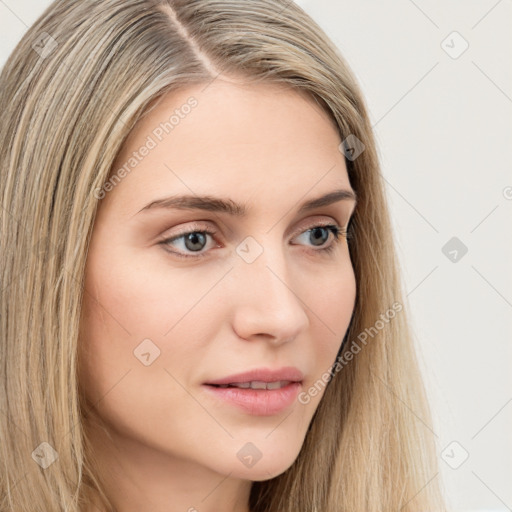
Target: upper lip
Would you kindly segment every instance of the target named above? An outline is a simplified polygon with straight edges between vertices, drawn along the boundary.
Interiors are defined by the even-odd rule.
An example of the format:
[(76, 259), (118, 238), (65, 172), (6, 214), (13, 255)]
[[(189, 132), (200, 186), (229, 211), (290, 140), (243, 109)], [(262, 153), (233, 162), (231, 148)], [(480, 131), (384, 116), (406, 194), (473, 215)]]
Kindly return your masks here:
[(260, 368), (242, 373), (235, 374), (211, 381), (205, 382), (205, 384), (213, 384), (217, 385), (237, 383), (242, 383), (255, 381), (266, 382), (286, 381), (299, 382), (303, 381), (303, 375), (301, 371), (295, 367), (288, 366), (290, 367), (283, 367), (278, 369)]

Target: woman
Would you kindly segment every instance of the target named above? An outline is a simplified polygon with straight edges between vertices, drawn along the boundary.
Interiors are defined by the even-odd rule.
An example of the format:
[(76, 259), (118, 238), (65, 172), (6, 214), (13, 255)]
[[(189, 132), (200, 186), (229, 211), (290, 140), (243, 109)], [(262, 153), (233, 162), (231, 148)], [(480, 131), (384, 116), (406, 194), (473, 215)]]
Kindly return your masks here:
[(444, 510), (427, 405), (408, 324), (375, 144), (362, 94), (341, 55), (314, 21), (292, 2), (269, 0), (112, 0), (71, 2), (60, 0), (53, 3), (18, 44), (0, 75), (0, 138), (2, 201), (1, 333), (2, 379), (0, 427), (2, 511), (287, 511), (405, 511)]

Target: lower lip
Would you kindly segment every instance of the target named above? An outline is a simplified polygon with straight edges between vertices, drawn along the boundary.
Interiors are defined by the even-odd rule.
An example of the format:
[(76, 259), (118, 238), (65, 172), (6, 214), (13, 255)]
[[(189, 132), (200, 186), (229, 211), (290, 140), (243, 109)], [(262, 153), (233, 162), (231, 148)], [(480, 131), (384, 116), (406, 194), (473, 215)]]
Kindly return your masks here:
[(242, 409), (249, 414), (261, 416), (268, 416), (277, 414), (285, 410), (294, 402), (301, 387), (301, 382), (293, 382), (279, 389), (271, 390), (261, 390), (237, 388), (233, 387), (229, 388), (221, 388), (209, 385), (202, 385), (213, 395)]

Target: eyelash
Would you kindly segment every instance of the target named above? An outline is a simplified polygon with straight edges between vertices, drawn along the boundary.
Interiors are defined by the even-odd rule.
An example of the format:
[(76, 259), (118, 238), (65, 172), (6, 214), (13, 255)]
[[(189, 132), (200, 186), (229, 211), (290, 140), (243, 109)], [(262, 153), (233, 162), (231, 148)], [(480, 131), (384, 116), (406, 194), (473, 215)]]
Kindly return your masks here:
[[(313, 252), (317, 252), (325, 254), (330, 254), (335, 248), (337, 244), (341, 241), (341, 237), (348, 239), (352, 238), (351, 231), (335, 224), (318, 224), (320, 225), (315, 225), (298, 234), (301, 235), (316, 228), (324, 228), (329, 230), (334, 236), (331, 244), (324, 248), (320, 249), (314, 249)], [(159, 244), (163, 245), (166, 251), (181, 258), (200, 258), (208, 256), (208, 251), (201, 252), (196, 254), (184, 254), (167, 249), (166, 246), (170, 243), (194, 233), (208, 234), (213, 237), (217, 234), (217, 231), (208, 229), (190, 229), (171, 237), (160, 241)]]

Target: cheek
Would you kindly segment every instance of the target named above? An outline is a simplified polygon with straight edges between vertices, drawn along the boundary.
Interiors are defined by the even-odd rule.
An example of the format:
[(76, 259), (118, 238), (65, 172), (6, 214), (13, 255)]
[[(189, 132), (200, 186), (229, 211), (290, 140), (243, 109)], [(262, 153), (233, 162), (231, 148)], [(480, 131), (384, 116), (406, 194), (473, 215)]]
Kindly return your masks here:
[[(113, 251), (103, 251), (110, 256), (108, 261), (96, 259), (92, 253), (86, 275), (80, 335), (80, 347), (83, 364), (81, 375), (91, 401), (96, 402), (130, 370), (130, 380), (142, 369), (144, 374), (142, 383), (150, 383), (159, 371), (160, 379), (170, 377), (161, 370), (168, 369), (174, 373), (176, 369), (184, 368), (185, 362), (194, 360), (194, 354), (200, 350), (205, 338), (203, 332), (208, 322), (205, 312), (212, 318), (221, 317), (215, 313), (221, 304), (217, 301), (208, 300), (207, 294), (224, 273), (223, 268), (205, 275), (157, 265), (144, 265), (134, 256), (117, 257)], [(145, 366), (144, 362), (150, 362), (150, 366)]]
[(305, 295), (309, 298), (305, 303), (305, 307), (310, 309), (309, 313), (314, 330), (311, 334), (313, 344), (315, 365), (312, 377), (307, 384), (308, 388), (314, 384), (317, 390), (311, 397), (311, 402), (316, 405), (321, 398), (326, 386), (326, 374), (334, 363), (344, 337), (348, 328), (355, 304), (356, 294), (356, 281), (352, 266), (347, 264), (342, 268), (318, 276), (316, 280), (311, 280), (307, 286), (310, 291)]
[(327, 345), (340, 344), (344, 336), (354, 308), (356, 295), (356, 281), (352, 265), (348, 262), (343, 262), (340, 267), (331, 269), (322, 273), (318, 273), (314, 279), (310, 278), (306, 286), (305, 296), (309, 298), (304, 304), (310, 308), (313, 315), (328, 335), (322, 338), (328, 341)]
[[(80, 380), (84, 395), (105, 422), (128, 435), (147, 436), (146, 442), (150, 444), (159, 439), (181, 438), (184, 434), (173, 430), (175, 425), (169, 426), (169, 411), (181, 411), (186, 406), (197, 414), (190, 397), (179, 383), (185, 383), (192, 367), (193, 354), (200, 349), (195, 341), (192, 305), (198, 301), (197, 292), (183, 276), (182, 281), (152, 277), (150, 272), (123, 272), (122, 267), (107, 269), (96, 266), (86, 280), (86, 293), (84, 297), (80, 335)], [(154, 426), (148, 431), (148, 420)]]
[(337, 335), (340, 334), (340, 325), (344, 324), (348, 316), (350, 318), (355, 304), (356, 290), (356, 284), (355, 275), (352, 267), (350, 263), (345, 263), (339, 272), (326, 273), (323, 278), (322, 293), (318, 292), (319, 305), (326, 312), (326, 316), (333, 322), (332, 329)]

